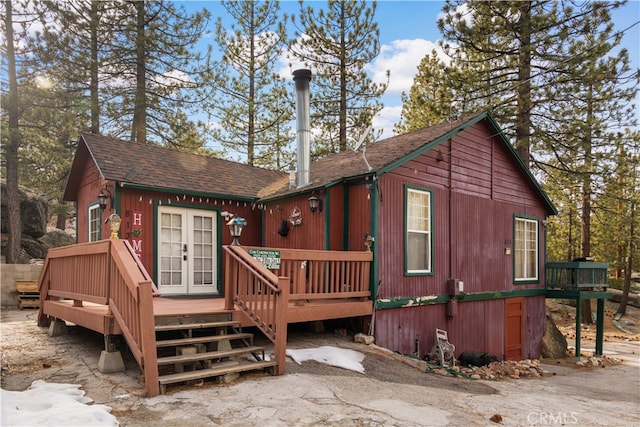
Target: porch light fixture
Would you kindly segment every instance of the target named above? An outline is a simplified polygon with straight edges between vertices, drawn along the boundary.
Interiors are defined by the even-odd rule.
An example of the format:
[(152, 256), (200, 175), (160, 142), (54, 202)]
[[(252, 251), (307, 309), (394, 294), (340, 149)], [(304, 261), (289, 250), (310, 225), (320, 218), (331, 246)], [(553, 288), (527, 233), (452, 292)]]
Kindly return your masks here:
[(105, 185), (101, 190), (98, 196), (97, 196), (100, 209), (103, 211), (106, 209), (107, 205), (107, 201), (108, 199), (110, 203), (110, 207), (113, 208), (113, 197), (110, 191), (107, 186), (107, 184), (105, 184)]
[(118, 239), (119, 237), (118, 235), (121, 224), (121, 217), (117, 214), (115, 213), (111, 215), (106, 220), (110, 222), (110, 226), (111, 232), (110, 239)]
[(246, 220), (241, 217), (233, 218), (226, 223), (229, 228), (230, 233), (233, 238), (232, 246), (240, 246), (238, 239), (240, 236), (243, 229), (247, 224)]
[(317, 196), (315, 190), (312, 194), (312, 196), (308, 198), (310, 210), (313, 215), (317, 211), (322, 212), (323, 208), (323, 204), (322, 200), (318, 197)]

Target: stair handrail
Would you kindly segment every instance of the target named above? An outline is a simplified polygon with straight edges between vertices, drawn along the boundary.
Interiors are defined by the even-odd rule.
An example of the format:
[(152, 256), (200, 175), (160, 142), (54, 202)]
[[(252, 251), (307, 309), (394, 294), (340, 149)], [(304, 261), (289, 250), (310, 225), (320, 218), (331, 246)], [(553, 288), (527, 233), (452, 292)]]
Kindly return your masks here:
[(38, 319), (38, 326), (47, 326), (49, 320), (43, 312), (46, 299), (72, 298), (74, 306), (81, 307), (84, 302), (108, 306), (109, 313), (113, 316), (138, 364), (143, 368), (147, 392), (151, 398), (159, 394), (158, 372), (152, 295), (156, 287), (127, 240), (113, 239), (49, 249), (39, 278), (40, 304)]
[(284, 374), (285, 368), (287, 329), (287, 312), (290, 282), (288, 277), (275, 275), (256, 260), (242, 246), (222, 246), (226, 254), (225, 261), (225, 309), (230, 310), (237, 308), (243, 312), (274, 344), (274, 355), (277, 366), (276, 375)]
[(146, 270), (139, 260), (128, 240), (112, 239), (110, 255), (113, 267), (110, 283), (111, 289), (109, 301), (109, 308), (122, 331), (132, 353), (143, 370), (147, 392), (150, 397), (158, 396), (160, 392), (155, 331), (155, 320), (153, 308), (153, 296), (157, 289)]

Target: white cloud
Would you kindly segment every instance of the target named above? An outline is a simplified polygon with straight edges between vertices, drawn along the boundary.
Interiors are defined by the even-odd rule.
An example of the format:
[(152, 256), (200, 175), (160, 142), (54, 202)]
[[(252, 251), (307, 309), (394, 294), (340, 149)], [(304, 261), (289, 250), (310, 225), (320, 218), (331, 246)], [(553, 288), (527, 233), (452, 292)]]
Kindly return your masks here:
[(378, 130), (382, 129), (383, 131), (382, 135), (378, 138), (379, 140), (384, 139), (390, 137), (394, 135), (393, 130), (394, 125), (399, 122), (402, 110), (402, 104), (394, 106), (386, 106), (373, 118), (372, 122), (374, 129)]
[(390, 69), (390, 80), (386, 95), (399, 97), (402, 92), (408, 92), (413, 82), (413, 78), (417, 72), (417, 68), (423, 58), (434, 49), (438, 52), (438, 55), (442, 58), (446, 57), (440, 48), (433, 42), (422, 39), (404, 39), (400, 40), (395, 40), (388, 44), (382, 46), (379, 55), (368, 68), (374, 82), (382, 82), (386, 80), (386, 72)]

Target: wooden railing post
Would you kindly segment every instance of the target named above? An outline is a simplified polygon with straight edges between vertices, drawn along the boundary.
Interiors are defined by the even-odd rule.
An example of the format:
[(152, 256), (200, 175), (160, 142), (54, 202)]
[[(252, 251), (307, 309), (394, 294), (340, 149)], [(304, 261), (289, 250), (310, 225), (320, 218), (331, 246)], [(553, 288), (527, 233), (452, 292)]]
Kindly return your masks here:
[(138, 295), (140, 322), (140, 346), (142, 350), (143, 358), (143, 364), (145, 383), (149, 397), (153, 397), (160, 394), (159, 383), (159, 376), (157, 358), (157, 352), (155, 336), (155, 319), (153, 309), (153, 289), (152, 281), (138, 284)]
[(277, 364), (277, 370), (276, 375), (282, 375), (285, 373), (286, 357), (287, 331), (288, 321), (287, 317), (289, 293), (289, 277), (280, 276), (278, 279), (278, 286), (281, 292), (276, 297), (276, 315), (275, 322), (276, 332), (274, 349), (274, 353)]

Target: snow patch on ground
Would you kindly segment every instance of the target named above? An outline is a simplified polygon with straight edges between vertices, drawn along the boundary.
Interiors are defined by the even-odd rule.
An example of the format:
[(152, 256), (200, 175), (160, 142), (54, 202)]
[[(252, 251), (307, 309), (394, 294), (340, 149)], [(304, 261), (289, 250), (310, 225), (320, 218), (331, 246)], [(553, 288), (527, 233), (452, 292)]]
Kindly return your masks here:
[(95, 426), (118, 426), (119, 424), (115, 416), (111, 415), (111, 407), (103, 405), (93, 405), (93, 400), (85, 396), (85, 392), (81, 390), (79, 385), (68, 384), (50, 383), (40, 380), (33, 382), (29, 388), (22, 392), (1, 390), (2, 412), (0, 420), (0, 426), (80, 426), (84, 427)]
[(328, 346), (304, 349), (286, 349), (286, 355), (292, 358), (296, 363), (301, 364), (305, 361), (312, 360), (322, 363), (361, 373), (364, 374), (364, 368), (361, 362), (364, 360), (364, 354), (353, 350)]

